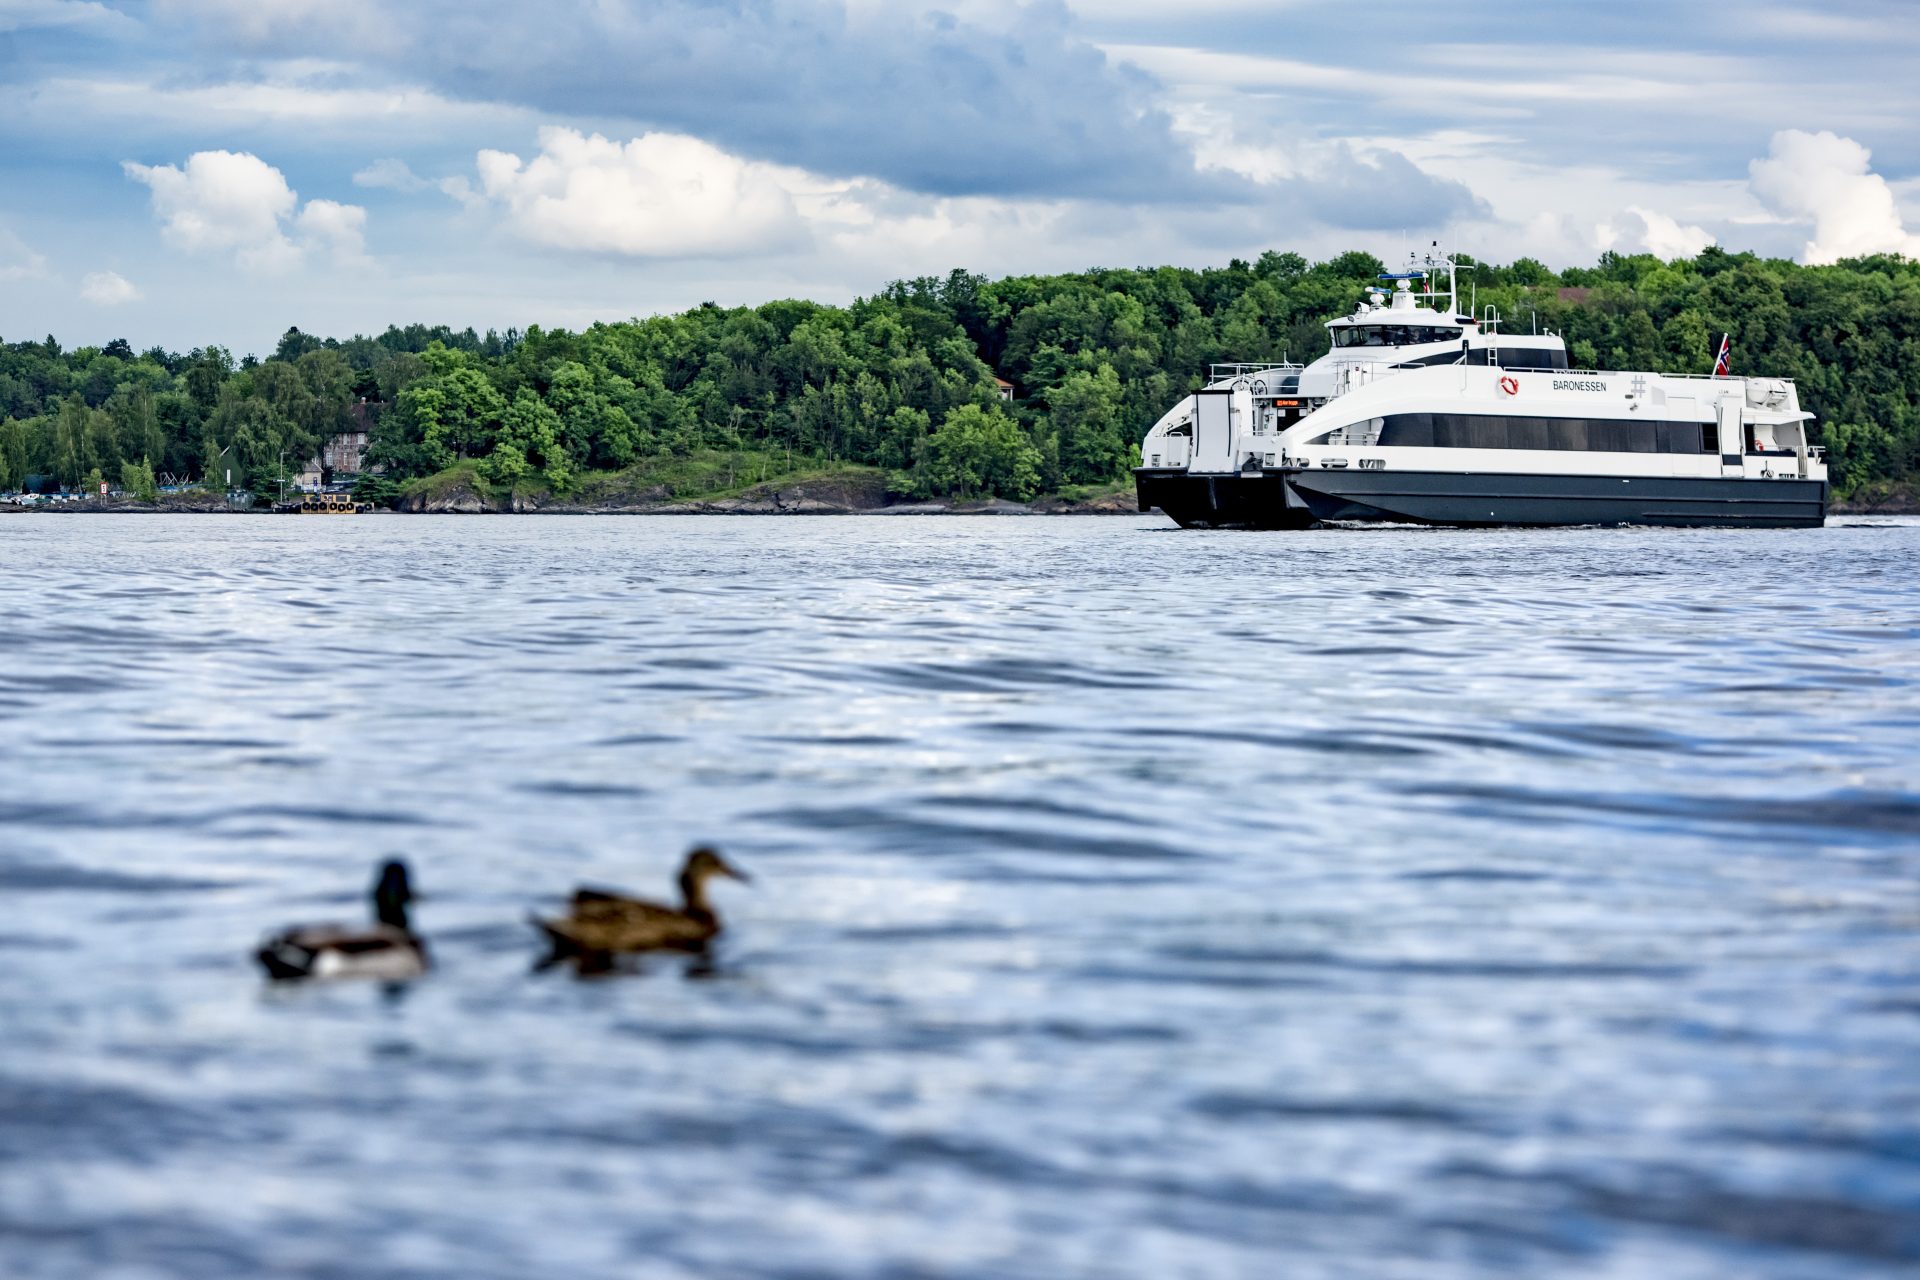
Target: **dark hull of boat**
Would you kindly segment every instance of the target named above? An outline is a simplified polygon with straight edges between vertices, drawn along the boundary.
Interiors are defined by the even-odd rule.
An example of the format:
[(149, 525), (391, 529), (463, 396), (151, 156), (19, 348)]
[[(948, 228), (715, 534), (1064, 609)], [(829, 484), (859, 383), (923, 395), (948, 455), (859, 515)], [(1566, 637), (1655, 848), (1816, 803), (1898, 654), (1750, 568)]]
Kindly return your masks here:
[(1278, 529), (1300, 529), (1312, 526), (1318, 519), (1287, 486), (1288, 472), (1205, 475), (1183, 471), (1140, 468), (1135, 470), (1137, 497), (1140, 511), (1158, 508), (1185, 528)]
[(1824, 523), (1828, 497), (1824, 480), (1588, 476), (1333, 469), (1211, 475), (1143, 468), (1135, 470), (1140, 509), (1158, 508), (1185, 528), (1299, 529), (1321, 521), (1403, 522), (1468, 526), (1523, 525), (1603, 525), (1712, 526), (1752, 528), (1817, 527)]

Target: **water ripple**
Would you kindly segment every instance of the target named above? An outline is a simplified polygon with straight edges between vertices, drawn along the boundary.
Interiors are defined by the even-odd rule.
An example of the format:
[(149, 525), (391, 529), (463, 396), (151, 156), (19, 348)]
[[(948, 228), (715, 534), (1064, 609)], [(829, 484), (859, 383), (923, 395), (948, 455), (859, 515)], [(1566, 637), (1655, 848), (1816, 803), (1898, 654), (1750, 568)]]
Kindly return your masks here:
[[(100, 1277), (761, 1277), (1351, 1276), (1468, 1280), (1492, 1274), (1874, 1280), (1920, 1267), (1920, 586), (1920, 522), (1865, 522), (1813, 531), (1331, 529), (1286, 536), (1164, 532), (1159, 519), (948, 520), (18, 518), (0, 519), (0, 895), (13, 909), (0, 935), (0, 1275), (30, 1280)], [(711, 957), (649, 960), (601, 977), (547, 968), (528, 917), (583, 880), (670, 898), (683, 850), (709, 840), (755, 877), (713, 887), (728, 928)], [(266, 928), (363, 913), (375, 863), (409, 857), (436, 969), (419, 984), (266, 989), (248, 956)]]

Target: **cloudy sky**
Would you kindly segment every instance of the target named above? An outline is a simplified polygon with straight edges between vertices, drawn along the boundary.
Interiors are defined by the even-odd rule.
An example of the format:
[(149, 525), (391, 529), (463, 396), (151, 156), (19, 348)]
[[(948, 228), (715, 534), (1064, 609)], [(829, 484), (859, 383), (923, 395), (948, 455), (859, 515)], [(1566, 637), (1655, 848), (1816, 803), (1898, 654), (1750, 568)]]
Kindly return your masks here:
[(1683, 255), (1709, 243), (1814, 261), (1885, 249), (1920, 254), (1920, 4), (1913, 0), (1761, 0), (1733, 8), (1653, 0), (669, 0), (0, 0), (0, 337), (267, 351), (287, 325), (339, 336), (414, 320), (486, 327), (565, 325), (790, 295), (841, 302), (893, 279), (963, 266), (992, 275), (1146, 263), (1213, 264), (1277, 247), (1322, 256), (1359, 246), (1391, 259), (1430, 239), (1489, 259), (1589, 263), (1604, 248)]

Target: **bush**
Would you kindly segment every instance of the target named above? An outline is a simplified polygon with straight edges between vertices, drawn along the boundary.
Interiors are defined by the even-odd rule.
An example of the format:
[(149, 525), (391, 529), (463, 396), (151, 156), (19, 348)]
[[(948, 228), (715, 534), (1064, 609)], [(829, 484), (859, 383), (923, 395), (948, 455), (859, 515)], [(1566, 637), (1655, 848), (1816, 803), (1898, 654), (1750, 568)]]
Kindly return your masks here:
[(121, 472), (121, 484), (123, 489), (138, 500), (145, 503), (156, 503), (158, 498), (157, 483), (152, 466), (144, 457), (139, 463), (124, 463)]
[(364, 502), (383, 507), (391, 507), (402, 491), (402, 485), (388, 476), (369, 472), (360, 474), (353, 483), (352, 496), (358, 502)]
[(960, 498), (994, 495), (1023, 501), (1032, 497), (1039, 485), (1040, 455), (1019, 425), (998, 410), (967, 403), (951, 412), (924, 444), (923, 457), (912, 473), (916, 496), (948, 495)]

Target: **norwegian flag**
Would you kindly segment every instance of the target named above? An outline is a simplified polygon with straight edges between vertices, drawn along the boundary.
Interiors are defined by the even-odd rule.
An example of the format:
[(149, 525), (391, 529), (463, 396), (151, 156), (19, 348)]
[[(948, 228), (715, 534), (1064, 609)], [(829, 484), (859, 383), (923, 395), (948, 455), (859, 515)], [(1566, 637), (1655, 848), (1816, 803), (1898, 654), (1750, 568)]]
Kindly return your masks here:
[(1712, 376), (1717, 377), (1723, 377), (1730, 376), (1730, 335), (1724, 334), (1716, 356)]

